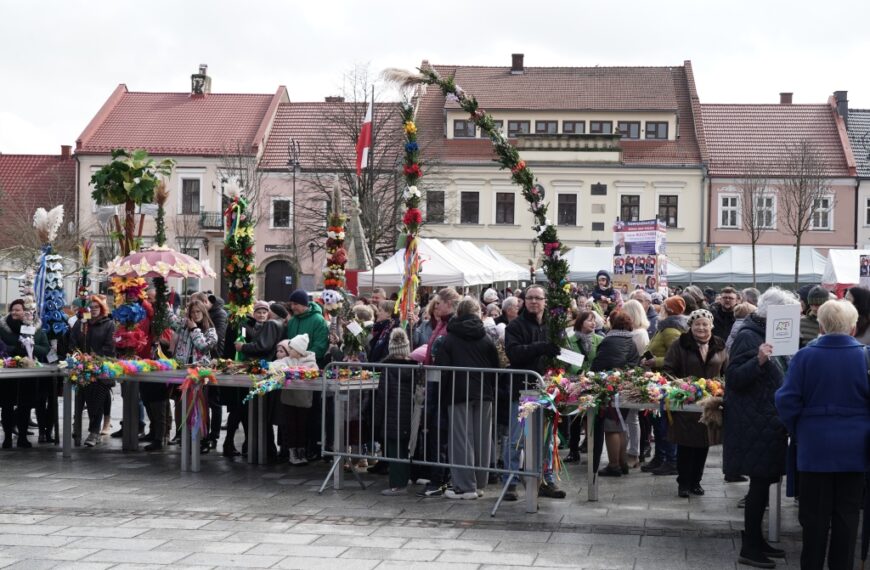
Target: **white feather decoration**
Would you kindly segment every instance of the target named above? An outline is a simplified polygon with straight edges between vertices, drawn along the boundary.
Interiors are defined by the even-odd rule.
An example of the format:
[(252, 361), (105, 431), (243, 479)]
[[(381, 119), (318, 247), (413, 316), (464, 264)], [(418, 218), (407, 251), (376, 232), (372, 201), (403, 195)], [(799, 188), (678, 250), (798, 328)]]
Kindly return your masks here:
[(388, 68), (382, 71), (381, 76), (384, 80), (395, 84), (400, 88), (409, 88), (425, 82), (425, 77), (420, 74), (397, 68)]
[(52, 243), (56, 238), (63, 221), (64, 211), (63, 205), (59, 205), (48, 211), (43, 208), (38, 208), (34, 214), (34, 226), (38, 233), (40, 240), (44, 243)]

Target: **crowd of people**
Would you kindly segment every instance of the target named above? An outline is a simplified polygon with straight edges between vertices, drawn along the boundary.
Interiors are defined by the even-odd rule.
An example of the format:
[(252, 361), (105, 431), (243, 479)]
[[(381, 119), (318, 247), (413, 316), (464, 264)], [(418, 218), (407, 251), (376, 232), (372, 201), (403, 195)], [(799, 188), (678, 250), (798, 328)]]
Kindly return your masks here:
[[(725, 378), (724, 421), (721, 441), (713, 439), (697, 413), (680, 412), (664, 415), (607, 407), (597, 415), (592, 458), (600, 477), (621, 478), (638, 471), (655, 476), (675, 476), (678, 497), (704, 496), (702, 484), (709, 446), (722, 443), (726, 482), (749, 481), (739, 562), (759, 567), (775, 567), (771, 559), (784, 554), (764, 540), (761, 530), (770, 487), (788, 472), (799, 506), (804, 535), (803, 565), (820, 569), (827, 555), (831, 567), (841, 567), (853, 557), (860, 502), (870, 461), (870, 362), (863, 347), (870, 339), (870, 291), (855, 287), (840, 301), (822, 287), (803, 287), (795, 294), (780, 288), (703, 290), (693, 285), (679, 291), (640, 287), (628, 294), (613, 287), (609, 273), (600, 271), (594, 287), (574, 289), (568, 348), (585, 356), (582, 366), (565, 366), (570, 374), (640, 367), (678, 377)], [(252, 315), (237, 329), (229, 326), (222, 299), (209, 292), (193, 293), (184, 304), (170, 304), (170, 328), (137, 356), (152, 357), (158, 347), (183, 365), (204, 364), (215, 358), (267, 361), (276, 370), (286, 366), (323, 367), (330, 361), (348, 360), (483, 369), (530, 370), (544, 375), (561, 349), (547, 335), (545, 287), (535, 284), (521, 290), (487, 288), (480, 296), (464, 296), (451, 287), (423, 294), (407, 330), (401, 326), (392, 301), (381, 288), (355, 301), (351, 310), (363, 333), (358, 342), (348, 344), (333, 315), (301, 289), (282, 302), (256, 301)], [(411, 480), (426, 479), (420, 495), (476, 500), (494, 477), (475, 467), (499, 467), (517, 472), (523, 445), (522, 425), (517, 418), (522, 382), (499, 382), (493, 374), (470, 370), (443, 384), (434, 400), (445, 404), (425, 409), (427, 425), (446, 426), (444, 450), (409, 444), (414, 431), (409, 413), (415, 386), (408, 368), (385, 368), (373, 405), (385, 457), (407, 459), (410, 448), (424, 454), (443, 454), (451, 469), (417, 468), (412, 463), (356, 461), (347, 467), (388, 475), (387, 496), (406, 494)], [(269, 425), (268, 458), (301, 466), (316, 457), (320, 449), (320, 393), (283, 391), (268, 395)], [(0, 382), (4, 449), (11, 447), (15, 433), (18, 447), (28, 447), (31, 410), (36, 408), (41, 442), (50, 428), (43, 420), (51, 394), (39, 382)], [(136, 426), (148, 452), (179, 441), (181, 413), (177, 388), (146, 383), (141, 386), (141, 403), (150, 426)], [(87, 320), (72, 318), (70, 334), (58, 343), (59, 357), (75, 349), (102, 356), (117, 356), (114, 325), (105, 296), (92, 295)], [(219, 446), (224, 407), (227, 413), (222, 452), (228, 459), (240, 455), (236, 445), (238, 427), (247, 425), (243, 388), (208, 388), (209, 433), (202, 443), (204, 452)], [(800, 350), (795, 356), (774, 356), (766, 338), (766, 318), (771, 306), (801, 304)], [(46, 363), (50, 345), (38, 326), (27, 347), (20, 329), (26, 320), (23, 301), (15, 300), (0, 325), (0, 350), (7, 355), (31, 355)], [(110, 431), (112, 381), (100, 380), (80, 390), (89, 419), (86, 446), (97, 446)], [(564, 425), (565, 464), (581, 462), (583, 421), (577, 418)], [(545, 468), (537, 495), (557, 499), (566, 497), (552, 468)], [(141, 302), (148, 317), (140, 324), (149, 334), (155, 293), (152, 288)], [(518, 500), (518, 480), (504, 474), (505, 500)], [(363, 456), (363, 441), (350, 441)], [(606, 448), (607, 465), (598, 465)]]

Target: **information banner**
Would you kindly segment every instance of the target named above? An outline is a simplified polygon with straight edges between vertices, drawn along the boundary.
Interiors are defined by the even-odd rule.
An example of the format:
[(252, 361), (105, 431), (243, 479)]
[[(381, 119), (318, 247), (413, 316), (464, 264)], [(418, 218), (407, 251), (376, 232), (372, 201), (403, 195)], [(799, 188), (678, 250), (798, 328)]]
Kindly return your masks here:
[(650, 292), (657, 291), (667, 286), (667, 259), (666, 255), (667, 229), (663, 221), (654, 219), (628, 222), (617, 220), (613, 227), (613, 282), (627, 293), (639, 286)]

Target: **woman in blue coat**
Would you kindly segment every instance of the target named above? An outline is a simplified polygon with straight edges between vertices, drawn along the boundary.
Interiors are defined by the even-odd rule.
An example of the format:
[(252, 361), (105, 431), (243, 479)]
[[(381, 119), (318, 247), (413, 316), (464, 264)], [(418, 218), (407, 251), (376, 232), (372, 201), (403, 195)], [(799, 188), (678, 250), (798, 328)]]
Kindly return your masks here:
[[(791, 361), (784, 384), (776, 393), (776, 405), (782, 420), (797, 443), (797, 466), (799, 474), (799, 520), (803, 530), (801, 564), (802, 569), (820, 569), (824, 566), (826, 549), (829, 568), (851, 568), (854, 558), (864, 475), (870, 468), (870, 385), (868, 381), (868, 363), (863, 345), (854, 338), (859, 313), (848, 301), (828, 301), (818, 309), (818, 319), (823, 335), (801, 350)], [(830, 548), (827, 540), (830, 528)]]
[(788, 362), (788, 357), (772, 356), (772, 346), (765, 343), (767, 312), (770, 306), (796, 304), (800, 302), (792, 293), (772, 286), (760, 297), (757, 312), (747, 317), (732, 346), (730, 362), (726, 371), (723, 441), (723, 469), (726, 477), (744, 475), (751, 478), (744, 511), (744, 527), (739, 562), (763, 568), (773, 568), (776, 564), (769, 557), (784, 557), (784, 552), (769, 545), (762, 536), (762, 521), (768, 502), (770, 485), (778, 482), (786, 470), (787, 432), (777, 413), (774, 401), (775, 392), (781, 385)]

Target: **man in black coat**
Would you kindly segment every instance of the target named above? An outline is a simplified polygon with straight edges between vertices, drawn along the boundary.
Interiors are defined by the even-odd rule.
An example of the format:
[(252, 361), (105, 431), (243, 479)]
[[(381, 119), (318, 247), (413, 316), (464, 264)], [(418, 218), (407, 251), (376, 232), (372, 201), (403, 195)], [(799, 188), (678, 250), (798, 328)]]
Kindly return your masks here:
[[(544, 321), (546, 302), (545, 289), (539, 285), (532, 285), (525, 291), (524, 311), (507, 326), (505, 333), (505, 350), (510, 363), (510, 368), (518, 370), (533, 370), (543, 375), (546, 370), (546, 359), (555, 357), (561, 349), (547, 340), (547, 328)], [(506, 468), (518, 469), (523, 431), (522, 425), (517, 421), (516, 414), (519, 404), (519, 392), (523, 389), (522, 382), (514, 377), (514, 385), (510, 395), (509, 437), (505, 450), (504, 463)], [(544, 472), (542, 484), (538, 495), (553, 498), (565, 498), (565, 492), (557, 487), (554, 474), (550, 472)], [(511, 501), (518, 499), (513, 480), (503, 499)], [(501, 382), (499, 391), (502, 395), (505, 382)]]
[(719, 296), (719, 301), (711, 305), (710, 310), (714, 317), (713, 328), (713, 336), (717, 337), (724, 341), (727, 341), (735, 321), (734, 308), (738, 301), (737, 291), (732, 287), (729, 286), (722, 289)]

